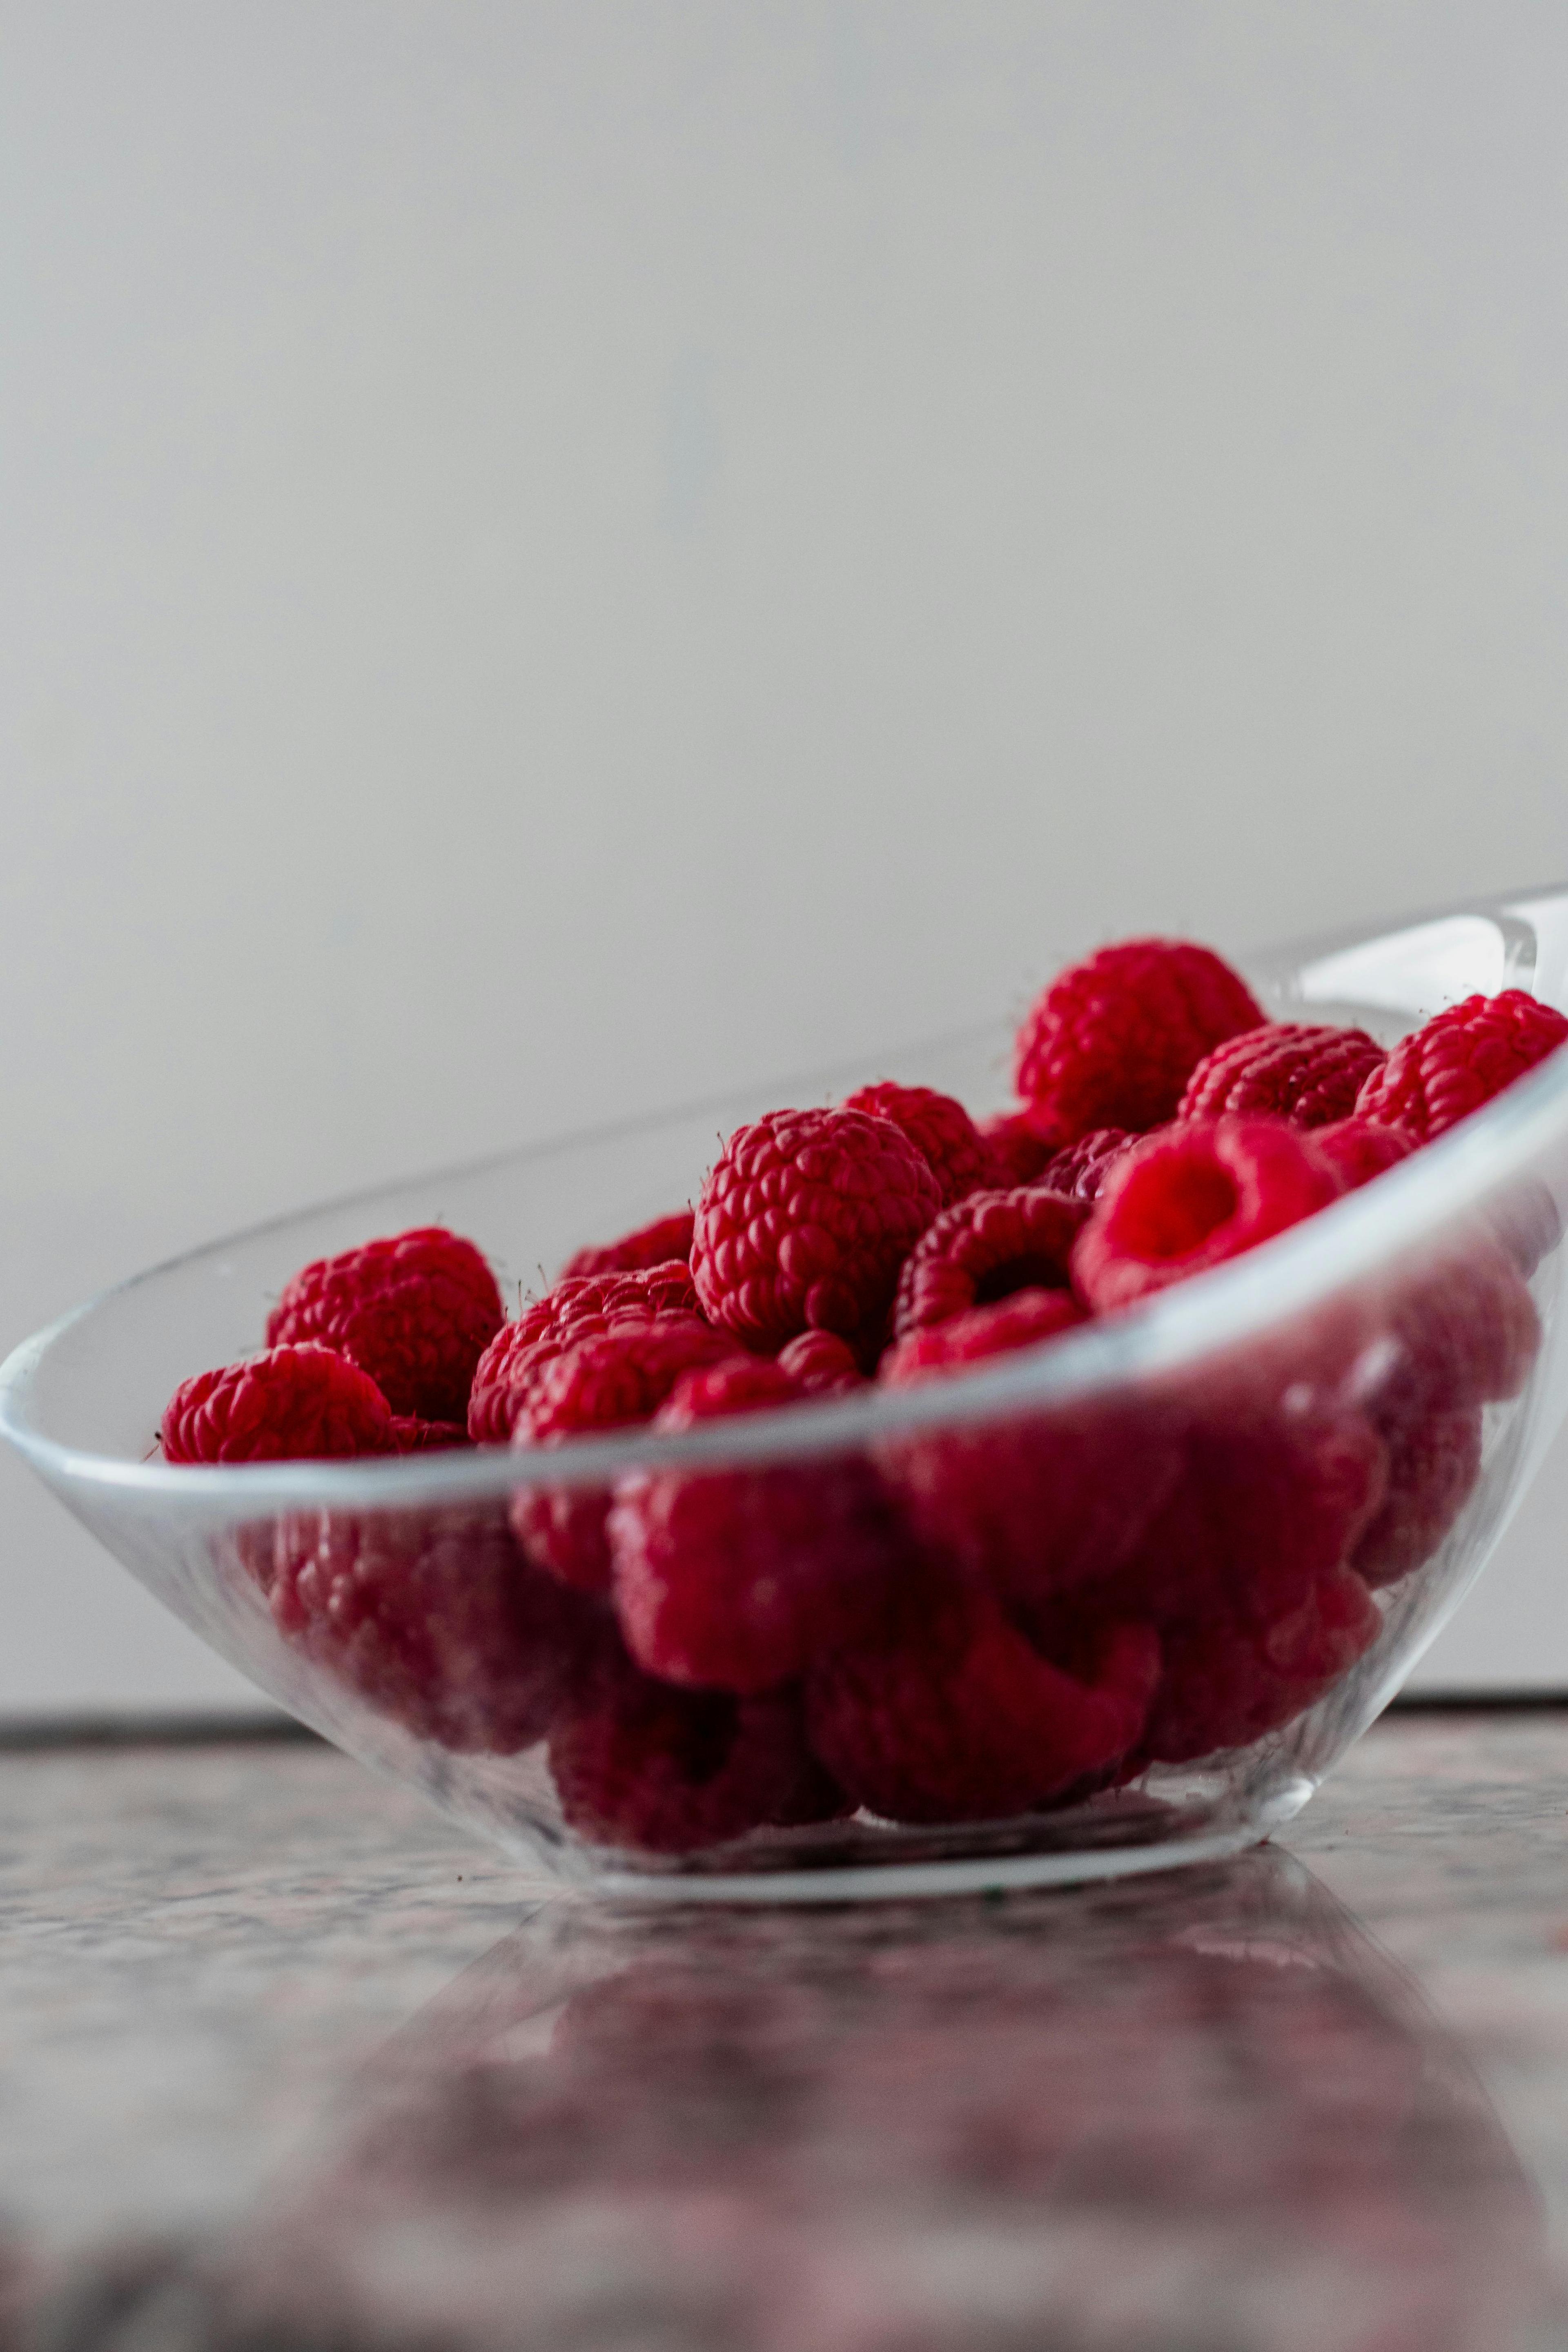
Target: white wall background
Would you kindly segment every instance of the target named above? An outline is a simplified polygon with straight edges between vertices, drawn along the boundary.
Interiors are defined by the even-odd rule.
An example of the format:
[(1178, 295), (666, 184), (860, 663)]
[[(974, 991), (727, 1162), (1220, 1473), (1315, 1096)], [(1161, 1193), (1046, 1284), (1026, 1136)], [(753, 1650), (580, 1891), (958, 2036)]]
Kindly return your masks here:
[[(1229, 946), (1568, 870), (1568, 16), (1554, 2), (893, 0), (891, 5), (413, 0), (58, 0), (7, 12), (0, 86), (5, 623), (0, 630), (1, 1331), (7, 1341), (137, 1264), (308, 1197), (626, 1109), (956, 1025), (1019, 1001), (1064, 953), (1115, 932), (1169, 926)], [(0, 1467), (0, 1708), (244, 1701), (244, 1686), (142, 1597), (9, 1461)], [(1561, 1458), (1428, 1675), (1568, 1680)]]

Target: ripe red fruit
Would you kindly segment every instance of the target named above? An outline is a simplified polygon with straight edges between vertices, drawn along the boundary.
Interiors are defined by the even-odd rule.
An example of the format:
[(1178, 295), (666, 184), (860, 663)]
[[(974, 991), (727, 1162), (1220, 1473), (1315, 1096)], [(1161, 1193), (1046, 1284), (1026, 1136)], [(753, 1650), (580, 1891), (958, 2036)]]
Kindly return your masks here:
[(511, 1538), (503, 1510), (481, 1507), (365, 1513), (320, 1512), (291, 1515), (276, 1524), (268, 1591), (274, 1621), (290, 1644), (415, 1735), (455, 1752), (515, 1753), (544, 1737), (592, 1633), (592, 1609), (529, 1565)]
[(1475, 1487), (1481, 1465), (1481, 1413), (1474, 1409), (1432, 1413), (1387, 1433), (1388, 1476), (1383, 1503), (1354, 1547), (1351, 1564), (1368, 1587), (1375, 1591), (1394, 1582), (1430, 1558), (1448, 1533)]
[[(669, 1314), (637, 1321), (627, 1318), (601, 1332), (575, 1339), (547, 1364), (529, 1391), (514, 1430), (512, 1444), (522, 1453), (648, 1421), (683, 1372), (737, 1353), (732, 1341), (696, 1317)], [(605, 1487), (553, 1485), (521, 1487), (512, 1500), (512, 1526), (531, 1558), (566, 1583), (592, 1592), (608, 1590), (611, 1562), (605, 1525), (611, 1496)]]
[(1552, 1007), (1516, 988), (1490, 997), (1476, 994), (1442, 1012), (1394, 1045), (1384, 1065), (1368, 1077), (1354, 1107), (1361, 1117), (1405, 1129), (1418, 1143), (1432, 1139), (1485, 1104), (1568, 1040), (1568, 1020)]
[(1073, 1280), (1081, 1297), (1099, 1313), (1123, 1307), (1163, 1287), (1223, 1264), (1325, 1206), (1338, 1195), (1337, 1180), (1307, 1137), (1279, 1120), (1257, 1117), (1184, 1125), (1146, 1139), (1114, 1164), (1091, 1218), (1072, 1250)]
[(1211, 950), (1189, 943), (1143, 939), (1110, 945), (1058, 975), (1042, 991), (1017, 1032), (1015, 1082), (1019, 1095), (1035, 1107), (1036, 1125), (1060, 1148), (1096, 1129), (1116, 1127), (1142, 1133), (1173, 1118), (1189, 1076), (1202, 1058), (1225, 1039), (1261, 1024), (1266, 1017), (1241, 979)]
[(1265, 1114), (1279, 1117), (1300, 1128), (1316, 1129), (1351, 1117), (1363, 1084), (1385, 1060), (1384, 1050), (1363, 1030), (1320, 1024), (1268, 1023), (1226, 1040), (1203, 1058), (1190, 1076), (1176, 1114), (1181, 1120), (1213, 1118), (1226, 1115)]
[(1340, 1569), (1314, 1584), (1294, 1611), (1262, 1626), (1220, 1616), (1173, 1629), (1164, 1635), (1163, 1671), (1139, 1751), (1141, 1760), (1178, 1764), (1248, 1744), (1294, 1719), (1326, 1694), (1372, 1644), (1382, 1629), (1382, 1618), (1360, 1577)]
[(471, 1443), (466, 1427), (462, 1423), (433, 1422), (416, 1416), (394, 1416), (391, 1421), (395, 1450), (403, 1454), (466, 1449)]
[(638, 1672), (616, 1647), (603, 1652), (552, 1727), (548, 1755), (566, 1825), (595, 1844), (661, 1853), (678, 1853), (728, 1843), (765, 1823), (795, 1825), (834, 1818), (847, 1810), (842, 1793), (805, 1747), (798, 1694), (784, 1690), (749, 1698), (676, 1690)]
[(884, 1082), (861, 1088), (845, 1099), (844, 1108), (890, 1120), (926, 1159), (938, 1183), (944, 1208), (982, 1186), (994, 1181), (994, 1157), (963, 1106), (953, 1097), (930, 1088)]
[(873, 1344), (904, 1256), (941, 1208), (940, 1190), (926, 1160), (890, 1120), (845, 1109), (773, 1111), (732, 1134), (705, 1183), (697, 1213), (690, 1265), (699, 1299), (709, 1318), (754, 1350), (771, 1353), (808, 1327), (833, 1330), (858, 1345)]
[[(1174, 1484), (1183, 1459), (1178, 1424), (1152, 1402), (1123, 1398), (1093, 1398), (1059, 1406), (998, 1409), (996, 1415), (908, 1432), (879, 1442), (877, 1458), (908, 1519), (924, 1542), (1007, 1601), (1037, 1603), (1110, 1574), (1126, 1559)], [(1047, 1340), (1082, 1319), (1066, 1293), (1033, 1290), (913, 1333), (885, 1357), (879, 1378), (889, 1386), (902, 1387)]]
[(395, 1452), (397, 1444), (386, 1401), (372, 1378), (334, 1350), (314, 1343), (278, 1346), (249, 1360), (195, 1376), (178, 1386), (164, 1412), (160, 1433), (165, 1460), (178, 1464), (230, 1464), (303, 1458), (340, 1458)]
[[(620, 1483), (608, 1522), (616, 1607), (628, 1650), (645, 1669), (676, 1684), (750, 1693), (798, 1677), (810, 1660), (830, 1647), (871, 1637), (909, 1561), (910, 1548), (872, 1468), (860, 1456), (840, 1456), (708, 1473), (672, 1471), (633, 1475)], [(683, 1377), (656, 1417), (655, 1428), (670, 1431), (795, 1401), (800, 1392), (785, 1372), (768, 1360), (743, 1358)]]
[(894, 1339), (1029, 1288), (1068, 1288), (1072, 1245), (1089, 1216), (1089, 1206), (1035, 1186), (1005, 1191), (981, 1191), (942, 1213), (918, 1240), (900, 1270), (891, 1318)]
[(978, 1123), (978, 1130), (990, 1154), (992, 1162), (991, 1183), (999, 1188), (1008, 1188), (1036, 1181), (1058, 1150), (1057, 1145), (1039, 1131), (1030, 1106), (994, 1114)]
[(268, 1347), (315, 1340), (337, 1350), (377, 1382), (393, 1412), (432, 1420), (464, 1420), (475, 1366), (503, 1317), (494, 1276), (476, 1246), (442, 1228), (431, 1226), (381, 1239), (305, 1266), (288, 1282), (266, 1328)]
[(824, 1396), (848, 1392), (868, 1384), (852, 1348), (835, 1333), (810, 1329), (784, 1345), (775, 1361), (804, 1394)]
[(508, 1443), (531, 1386), (548, 1364), (574, 1340), (606, 1329), (623, 1320), (642, 1321), (667, 1314), (700, 1315), (689, 1265), (679, 1260), (645, 1269), (564, 1277), (498, 1332), (477, 1366), (468, 1408), (468, 1433), (477, 1444)]
[(806, 1716), (811, 1746), (853, 1800), (889, 1821), (931, 1823), (1009, 1816), (1036, 1807), (1120, 1760), (1138, 1740), (1158, 1674), (1159, 1643), (1147, 1627), (1115, 1627), (1102, 1634), (1088, 1678), (1080, 1679), (1047, 1661), (989, 1599), (954, 1587), (942, 1593), (911, 1588), (898, 1632), (872, 1647), (837, 1652), (816, 1664), (806, 1679)]
[(1415, 1147), (1412, 1139), (1399, 1129), (1368, 1120), (1357, 1114), (1313, 1129), (1313, 1150), (1331, 1169), (1343, 1193), (1356, 1189), (1406, 1158)]
[(695, 1213), (688, 1208), (652, 1222), (607, 1244), (586, 1246), (575, 1252), (563, 1266), (558, 1281), (622, 1272), (646, 1270), (689, 1259)]
[(1121, 1129), (1094, 1129), (1051, 1157), (1037, 1179), (1045, 1188), (1071, 1199), (1092, 1203), (1099, 1198), (1109, 1171), (1139, 1137)]

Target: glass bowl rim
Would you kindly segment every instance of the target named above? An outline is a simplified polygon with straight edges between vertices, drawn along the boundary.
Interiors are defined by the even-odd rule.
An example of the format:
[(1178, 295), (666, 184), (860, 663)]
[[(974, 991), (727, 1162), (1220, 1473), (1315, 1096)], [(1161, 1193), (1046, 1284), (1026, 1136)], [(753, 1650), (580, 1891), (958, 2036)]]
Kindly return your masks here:
[[(619, 1138), (729, 1102), (738, 1093), (553, 1138), (296, 1209), (186, 1251), (107, 1287), (18, 1344), (0, 1366), (0, 1432), (50, 1484), (109, 1489), (224, 1518), (331, 1507), (393, 1509), (479, 1504), (533, 1485), (606, 1486), (633, 1472), (681, 1467), (752, 1467), (838, 1453), (934, 1426), (960, 1426), (1030, 1407), (1053, 1411), (1173, 1373), (1319, 1305), (1355, 1281), (1403, 1260), (1522, 1171), (1568, 1126), (1568, 1046), (1445, 1134), (1367, 1185), (1235, 1260), (1062, 1336), (925, 1382), (773, 1408), (676, 1433), (619, 1433), (539, 1448), (490, 1446), (396, 1457), (193, 1466), (99, 1454), (45, 1436), (28, 1419), (29, 1394), (47, 1356), (71, 1331), (124, 1293), (312, 1215), (374, 1201), (423, 1181), (455, 1181)], [(1381, 939), (1447, 917), (1517, 910), (1568, 892), (1559, 886), (1463, 900), (1384, 924), (1349, 927), (1237, 958), (1243, 968)], [(960, 1035), (991, 1035), (993, 1024)]]

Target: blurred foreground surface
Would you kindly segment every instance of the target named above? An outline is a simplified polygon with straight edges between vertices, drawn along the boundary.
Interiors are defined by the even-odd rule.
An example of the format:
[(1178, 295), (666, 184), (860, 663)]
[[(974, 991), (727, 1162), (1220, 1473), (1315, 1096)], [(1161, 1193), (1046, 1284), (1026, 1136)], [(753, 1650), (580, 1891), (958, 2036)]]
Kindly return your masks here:
[(1097, 1889), (816, 1909), (609, 1909), (532, 1885), (320, 1745), (267, 1740), (25, 1750), (0, 1755), (0, 1852), (9, 1932), (0, 1946), (0, 2295), (10, 2333), (43, 2352), (1451, 2352), (1560, 2343), (1568, 2286), (1568, 1879), (1562, 1864), (1568, 1709), (1387, 1717), (1279, 1845), (1221, 1865)]

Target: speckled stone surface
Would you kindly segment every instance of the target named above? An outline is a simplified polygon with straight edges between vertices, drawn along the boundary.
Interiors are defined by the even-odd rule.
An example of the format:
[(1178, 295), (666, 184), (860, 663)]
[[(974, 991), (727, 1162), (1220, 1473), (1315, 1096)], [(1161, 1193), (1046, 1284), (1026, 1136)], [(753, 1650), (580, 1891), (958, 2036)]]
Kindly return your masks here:
[(1278, 1849), (1117, 1888), (805, 1912), (623, 1913), (554, 1895), (321, 1746), (268, 1742), (0, 1753), (0, 2315), (41, 2352), (486, 2347), (584, 2352), (1530, 2352), (1568, 2340), (1568, 1709), (1392, 1717), (1363, 1741)]

